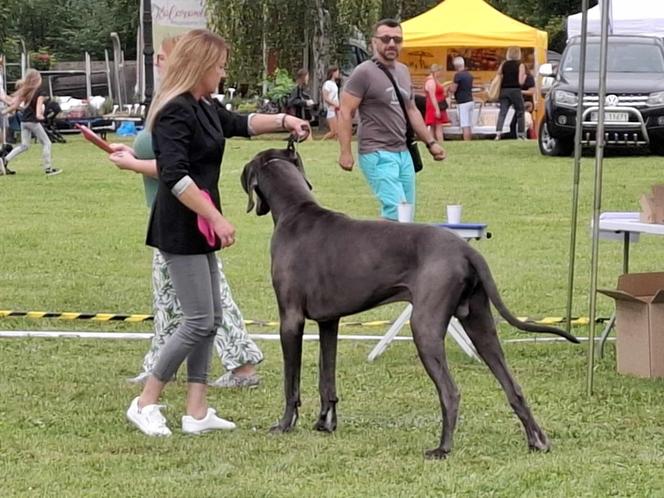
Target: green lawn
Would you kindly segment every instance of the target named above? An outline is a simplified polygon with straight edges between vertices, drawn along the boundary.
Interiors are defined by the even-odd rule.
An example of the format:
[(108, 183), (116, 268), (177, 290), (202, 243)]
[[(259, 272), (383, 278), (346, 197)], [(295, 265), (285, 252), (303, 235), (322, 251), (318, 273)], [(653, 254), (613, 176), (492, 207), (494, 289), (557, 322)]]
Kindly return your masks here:
[[(508, 360), (535, 414), (553, 442), (551, 454), (529, 454), (520, 426), (487, 368), (465, 356), (448, 340), (451, 368), (463, 396), (454, 454), (445, 462), (426, 462), (422, 451), (438, 445), (439, 410), (435, 392), (410, 343), (397, 342), (373, 365), (365, 360), (374, 343), (343, 341), (339, 349), (339, 429), (330, 437), (311, 430), (317, 411), (317, 343), (306, 342), (302, 380), (303, 403), (298, 431), (281, 437), (266, 432), (282, 413), (281, 358), (278, 341), (261, 341), (267, 359), (259, 369), (263, 382), (255, 391), (211, 392), (211, 404), (239, 424), (239, 431), (196, 438), (182, 436), (177, 429), (184, 404), (184, 383), (179, 381), (165, 391), (166, 414), (175, 435), (167, 440), (148, 439), (126, 424), (123, 412), (137, 390), (123, 380), (136, 373), (147, 342), (52, 339), (0, 339), (0, 496), (349, 496), (565, 496), (663, 496), (664, 383), (616, 375), (613, 344), (597, 368), (595, 397), (585, 398), (586, 347), (560, 343), (504, 344)], [(150, 313), (150, 250), (143, 245), (147, 215), (139, 176), (115, 170), (98, 150), (73, 136), (68, 144), (54, 146), (54, 164), (65, 172), (45, 179), (39, 164), (40, 150), (36, 145), (12, 164), (18, 175), (0, 178), (2, 216), (0, 254), (0, 309), (124, 313)], [(417, 222), (442, 222), (446, 204), (460, 202), (464, 207), (464, 220), (487, 222), (493, 238), (472, 243), (486, 256), (506, 303), (518, 316), (563, 316), (567, 280), (572, 159), (541, 158), (534, 142), (448, 142), (449, 160), (442, 164), (429, 161), (418, 178)], [(269, 274), (271, 218), (245, 214), (246, 199), (238, 180), (243, 165), (260, 149), (283, 146), (284, 141), (237, 141), (228, 143), (221, 184), (225, 213), (237, 227), (239, 241), (223, 255), (227, 274), (246, 320), (278, 320)], [(378, 209), (359, 172), (345, 173), (336, 165), (337, 146), (333, 143), (315, 141), (300, 146), (315, 194), (323, 205), (361, 218), (376, 218)], [(610, 156), (605, 162), (603, 210), (638, 210), (638, 197), (661, 179), (662, 159), (648, 156)], [(592, 194), (593, 158), (583, 161), (574, 315), (588, 314), (590, 242), (588, 232)], [(150, 331), (150, 322), (133, 324), (0, 318), (1, 330)], [(661, 271), (661, 240), (645, 236), (631, 251), (632, 271)], [(614, 287), (622, 266), (622, 244), (601, 242), (599, 286)], [(403, 306), (393, 304), (345, 320), (394, 320)], [(343, 333), (382, 334), (383, 327), (345, 327)], [(609, 316), (613, 302), (600, 296), (599, 316)], [(525, 337), (502, 324), (501, 338)], [(250, 332), (275, 332), (274, 327), (251, 327)], [(587, 329), (579, 326), (574, 332), (585, 337)], [(213, 375), (219, 375), (220, 365), (215, 360)]]

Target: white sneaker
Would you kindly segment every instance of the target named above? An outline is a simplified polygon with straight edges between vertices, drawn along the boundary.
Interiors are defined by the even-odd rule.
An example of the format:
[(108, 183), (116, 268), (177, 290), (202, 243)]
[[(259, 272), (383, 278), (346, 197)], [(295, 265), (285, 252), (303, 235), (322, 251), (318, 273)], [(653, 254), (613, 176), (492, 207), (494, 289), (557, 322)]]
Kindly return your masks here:
[(232, 430), (236, 428), (236, 424), (232, 422), (216, 416), (216, 410), (209, 407), (206, 416), (201, 419), (197, 419), (192, 416), (186, 415), (182, 417), (182, 432), (189, 434), (200, 434), (214, 430)]
[(138, 404), (138, 396), (131, 403), (126, 415), (128, 420), (136, 426), (140, 430), (147, 435), (152, 436), (170, 436), (171, 432), (166, 424), (166, 420), (163, 416), (160, 411), (163, 405), (151, 404), (139, 409)]

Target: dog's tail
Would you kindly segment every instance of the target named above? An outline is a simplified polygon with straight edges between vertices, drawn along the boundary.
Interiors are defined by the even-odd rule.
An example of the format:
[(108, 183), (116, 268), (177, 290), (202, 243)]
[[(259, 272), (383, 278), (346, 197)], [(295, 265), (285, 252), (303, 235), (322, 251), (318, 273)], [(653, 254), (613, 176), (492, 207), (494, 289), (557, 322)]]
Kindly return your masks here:
[(546, 333), (554, 334), (562, 337), (573, 343), (577, 343), (581, 342), (577, 338), (563, 330), (555, 327), (525, 322), (518, 319), (512, 314), (502, 300), (488, 265), (482, 256), (478, 252), (471, 250), (469, 256), (470, 263), (474, 267), (485, 290), (490, 300), (504, 319), (511, 325), (521, 330), (529, 332)]

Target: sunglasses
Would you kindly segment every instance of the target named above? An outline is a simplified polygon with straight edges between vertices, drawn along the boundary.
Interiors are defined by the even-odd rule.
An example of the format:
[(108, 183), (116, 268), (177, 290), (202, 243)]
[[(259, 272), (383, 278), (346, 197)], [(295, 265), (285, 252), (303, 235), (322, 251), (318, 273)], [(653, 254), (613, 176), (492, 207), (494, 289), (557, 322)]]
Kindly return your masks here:
[(392, 41), (396, 44), (400, 44), (404, 41), (402, 36), (394, 36), (385, 35), (381, 36), (375, 36), (373, 37), (379, 40), (384, 44), (389, 44), (391, 40)]

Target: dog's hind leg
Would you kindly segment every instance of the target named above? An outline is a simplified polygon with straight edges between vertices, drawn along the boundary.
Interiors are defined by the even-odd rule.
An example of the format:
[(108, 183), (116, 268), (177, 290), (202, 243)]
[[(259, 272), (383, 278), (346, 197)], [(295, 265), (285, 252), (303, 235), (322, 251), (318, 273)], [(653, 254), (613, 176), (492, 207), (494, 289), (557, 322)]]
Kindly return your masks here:
[(326, 432), (333, 432), (336, 428), (337, 423), (336, 406), (338, 399), (336, 395), (336, 364), (338, 329), (339, 319), (323, 322), (319, 322), (320, 343), (319, 366), (319, 387), (321, 406), (319, 417), (314, 426), (315, 430)]
[(298, 408), (300, 404), (300, 372), (301, 368), (304, 319), (302, 313), (289, 313), (281, 312), (280, 317), (280, 336), (284, 366), (284, 377), (285, 411), (280, 421), (271, 428), (271, 432), (288, 432), (295, 427), (298, 417)]
[(530, 450), (548, 451), (550, 447), (548, 439), (535, 420), (518, 383), (514, 379), (508, 367), (498, 339), (496, 327), (491, 314), (489, 301), (484, 289), (478, 286), (470, 299), (469, 315), (460, 320), (478, 353), (495, 376), (502, 387), (510, 404), (524, 426)]
[(413, 311), (410, 322), (413, 336), (420, 358), (428, 374), (434, 383), (439, 396), (442, 414), (442, 433), (439, 447), (425, 452), (425, 458), (438, 459), (444, 458), (452, 451), (454, 430), (457, 422), (460, 394), (449, 372), (445, 350), (444, 337), (443, 332), (447, 329), (452, 313), (449, 307), (449, 298), (442, 307), (439, 303), (413, 304)]

